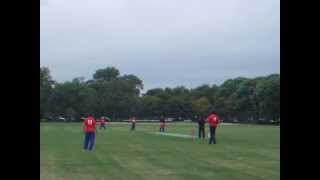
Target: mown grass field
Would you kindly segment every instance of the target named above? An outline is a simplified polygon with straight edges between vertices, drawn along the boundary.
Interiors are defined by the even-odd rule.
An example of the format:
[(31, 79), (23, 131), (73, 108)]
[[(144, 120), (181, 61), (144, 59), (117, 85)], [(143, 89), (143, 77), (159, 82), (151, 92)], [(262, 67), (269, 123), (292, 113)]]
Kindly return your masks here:
[[(154, 130), (158, 130), (158, 124), (137, 124), (136, 131), (129, 131), (129, 124), (111, 124), (109, 128), (105, 131), (98, 131), (96, 139), (96, 149), (91, 152), (82, 152), (83, 140), (83, 134), (80, 123), (41, 123), (41, 142), (40, 149), (41, 153), (40, 162), (41, 180), (207, 180), (211, 179), (222, 180), (275, 180), (280, 179), (280, 128), (275, 126), (239, 125), (221, 125), (217, 130), (217, 145), (209, 145), (196, 139), (165, 136), (155, 134)], [(194, 128), (197, 134), (197, 125), (190, 123), (173, 123), (168, 126), (167, 132), (190, 135), (191, 129)]]

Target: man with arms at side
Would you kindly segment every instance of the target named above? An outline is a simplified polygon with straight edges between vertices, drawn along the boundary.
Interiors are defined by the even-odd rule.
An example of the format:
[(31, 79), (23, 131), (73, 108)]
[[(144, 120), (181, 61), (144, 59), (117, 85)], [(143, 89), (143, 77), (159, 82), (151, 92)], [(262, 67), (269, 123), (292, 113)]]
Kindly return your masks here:
[(160, 118), (160, 132), (165, 132), (165, 117), (162, 115)]
[(215, 111), (211, 111), (211, 112), (207, 119), (209, 124), (210, 131), (210, 135), (209, 144), (216, 144), (216, 129), (220, 121), (220, 120), (218, 116)]
[(136, 119), (134, 115), (131, 119), (131, 130), (134, 131), (135, 129), (136, 123)]
[(83, 130), (85, 134), (84, 145), (84, 150), (87, 150), (91, 151), (93, 149), (95, 142), (96, 125), (96, 121), (94, 117), (90, 114), (88, 114), (87, 118), (84, 120), (83, 125)]
[(106, 126), (106, 121), (105, 117), (101, 117), (100, 121), (100, 125), (99, 129), (101, 130), (103, 127), (105, 131), (106, 127), (105, 124)]
[(205, 121), (204, 117), (199, 115), (198, 118), (198, 135), (199, 139), (205, 140), (203, 139), (205, 139)]

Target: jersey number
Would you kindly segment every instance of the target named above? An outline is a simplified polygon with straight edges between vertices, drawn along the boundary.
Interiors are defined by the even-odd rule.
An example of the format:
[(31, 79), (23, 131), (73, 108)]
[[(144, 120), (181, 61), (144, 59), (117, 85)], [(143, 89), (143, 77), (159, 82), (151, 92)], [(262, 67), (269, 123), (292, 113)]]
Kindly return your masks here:
[(88, 120), (88, 125), (92, 125), (93, 120)]

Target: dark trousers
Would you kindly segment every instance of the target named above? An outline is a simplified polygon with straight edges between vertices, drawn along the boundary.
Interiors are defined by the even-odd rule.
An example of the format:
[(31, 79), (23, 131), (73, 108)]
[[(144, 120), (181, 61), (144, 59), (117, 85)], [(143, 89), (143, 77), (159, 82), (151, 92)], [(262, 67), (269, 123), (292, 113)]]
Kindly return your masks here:
[(104, 124), (99, 126), (101, 127), (99, 129), (105, 128), (104, 129), (105, 131), (106, 128)]
[(211, 143), (216, 144), (216, 136), (215, 138), (216, 127), (210, 126), (210, 135), (209, 144), (213, 144)]
[(198, 136), (201, 140), (202, 137), (204, 140), (205, 136), (205, 130), (204, 126), (199, 126), (198, 135)]
[(95, 132), (87, 132), (85, 133), (84, 148), (86, 150), (92, 150), (95, 142)]
[(132, 123), (131, 130), (135, 130), (135, 123)]
[(160, 132), (164, 132), (164, 127), (160, 127)]

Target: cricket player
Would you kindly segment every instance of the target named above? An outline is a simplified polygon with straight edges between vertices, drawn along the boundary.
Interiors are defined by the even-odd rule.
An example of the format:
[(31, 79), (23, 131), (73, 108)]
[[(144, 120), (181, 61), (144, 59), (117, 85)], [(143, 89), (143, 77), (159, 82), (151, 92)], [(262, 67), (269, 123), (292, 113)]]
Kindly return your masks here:
[(84, 150), (87, 150), (91, 151), (93, 149), (95, 142), (96, 125), (96, 121), (94, 117), (93, 116), (89, 114), (87, 118), (84, 120), (83, 125), (83, 130), (85, 134), (84, 145)]
[(199, 139), (205, 139), (205, 121), (204, 117), (200, 116), (198, 116), (198, 135)]
[(211, 112), (207, 119), (209, 124), (210, 131), (210, 135), (209, 144), (216, 144), (216, 129), (220, 121), (219, 117), (218, 116), (215, 111), (211, 111)]
[(165, 119), (163, 115), (160, 117), (160, 132), (164, 132), (165, 130)]
[(105, 117), (101, 117), (100, 121), (100, 125), (99, 129), (101, 130), (103, 127), (105, 131), (106, 127), (106, 121)]
[(130, 121), (131, 121), (131, 129), (132, 131), (135, 130), (136, 122), (136, 118), (134, 117), (132, 117)]

